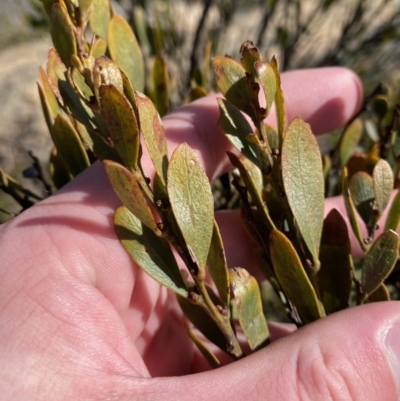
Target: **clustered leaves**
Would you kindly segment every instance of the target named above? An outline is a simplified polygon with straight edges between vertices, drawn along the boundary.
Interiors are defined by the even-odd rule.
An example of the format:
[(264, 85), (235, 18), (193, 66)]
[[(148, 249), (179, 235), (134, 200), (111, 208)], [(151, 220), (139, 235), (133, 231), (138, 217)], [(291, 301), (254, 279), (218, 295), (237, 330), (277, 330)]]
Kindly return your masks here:
[[(50, 161), (52, 178), (56, 186), (61, 186), (97, 159), (102, 161), (114, 190), (123, 204), (115, 213), (115, 230), (123, 246), (135, 262), (151, 277), (174, 292), (188, 321), (188, 333), (203, 354), (213, 366), (219, 366), (219, 360), (204, 341), (205, 337), (234, 358), (243, 358), (244, 352), (237, 338), (237, 332), (243, 332), (252, 351), (269, 344), (269, 333), (258, 282), (244, 266), (227, 266), (223, 242), (214, 215), (214, 202), (210, 184), (197, 155), (186, 143), (180, 144), (169, 158), (166, 137), (159, 113), (167, 110), (164, 93), (156, 101), (158, 109), (144, 92), (146, 84), (141, 50), (129, 25), (115, 13), (107, 0), (42, 0), (50, 18), (50, 27), (55, 49), (50, 50), (46, 70), (39, 71), (39, 92), (46, 120), (55, 145)], [(345, 129), (338, 146), (338, 158), (322, 157), (309, 125), (299, 117), (287, 124), (284, 99), (277, 61), (265, 62), (251, 41), (242, 44), (240, 63), (227, 56), (211, 59), (218, 89), (224, 95), (218, 101), (220, 112), (219, 126), (238, 151), (227, 155), (234, 168), (232, 183), (240, 196), (242, 221), (254, 243), (254, 257), (291, 321), (300, 326), (353, 305), (390, 299), (384, 283), (398, 259), (399, 238), (396, 232), (400, 219), (400, 196), (396, 196), (385, 224), (381, 219), (398, 178), (382, 153), (391, 154), (393, 166), (400, 159), (394, 150), (398, 133), (398, 109), (390, 108), (382, 97), (372, 99), (379, 119), (381, 142), (389, 145), (361, 160), (352, 154), (362, 137), (362, 123), (356, 119)], [(341, 184), (348, 216), (354, 234), (365, 254), (360, 265), (352, 259), (349, 233), (343, 216), (335, 208), (324, 218), (325, 183), (332, 168), (342, 169)], [(153, 168), (145, 172), (142, 163), (143, 145), (152, 162)], [(274, 104), (276, 115), (276, 128), (264, 122)], [(157, 63), (154, 83), (159, 85), (165, 70)], [(377, 224), (384, 226), (383, 232), (377, 236)], [(0, 180), (11, 182), (3, 173)], [(85, 39), (89, 33), (93, 37), (89, 43)]]

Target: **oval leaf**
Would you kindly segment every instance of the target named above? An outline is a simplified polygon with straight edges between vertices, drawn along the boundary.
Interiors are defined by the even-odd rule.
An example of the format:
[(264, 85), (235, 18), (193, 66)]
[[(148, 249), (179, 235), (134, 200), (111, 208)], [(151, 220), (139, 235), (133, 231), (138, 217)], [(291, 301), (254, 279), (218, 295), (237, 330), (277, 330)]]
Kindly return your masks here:
[(366, 246), (363, 240), (360, 228), (358, 222), (356, 214), (356, 210), (354, 204), (352, 200), (348, 186), (348, 171), (345, 166), (342, 171), (342, 190), (346, 211), (351, 224), (352, 230), (362, 249), (366, 252)]
[(113, 60), (115, 61), (131, 82), (134, 89), (143, 92), (144, 90), (144, 62), (140, 47), (132, 30), (128, 23), (120, 16), (116, 15), (110, 20), (108, 35), (108, 41), (109, 51)]
[(389, 163), (382, 159), (375, 165), (373, 172), (373, 187), (375, 198), (376, 205), (380, 214), (382, 214), (390, 200), (390, 198), (393, 188), (394, 181), (393, 177), (393, 173)]
[(104, 165), (108, 176), (114, 191), (122, 202), (128, 209), (132, 213), (144, 224), (152, 230), (154, 231), (158, 231), (158, 229), (151, 210), (147, 203), (145, 196), (133, 174), (120, 164), (112, 161), (104, 161)]
[(340, 164), (343, 168), (345, 166), (355, 151), (358, 144), (361, 138), (363, 130), (363, 125), (362, 120), (358, 118), (353, 121), (346, 129), (343, 133), (340, 141), (339, 148), (339, 156)]
[(168, 93), (169, 82), (167, 66), (166, 62), (162, 56), (156, 55), (152, 71), (150, 77), (151, 97), (158, 112), (160, 116), (164, 116), (168, 112), (169, 108), (169, 91)]
[(352, 281), (351, 246), (346, 223), (342, 216), (336, 209), (332, 209), (324, 221), (321, 243), (320, 257), (321, 267), (317, 275), (320, 298), (323, 303), (326, 313), (329, 314), (347, 308), (349, 303)]
[(253, 202), (257, 208), (260, 216), (269, 229), (276, 228), (271, 218), (267, 207), (262, 197), (262, 193), (258, 189), (255, 182), (254, 178), (251, 174), (251, 170), (246, 167), (245, 163), (232, 153), (228, 151), (227, 153), (230, 161), (234, 167), (238, 168), (242, 179), (251, 197)]
[(307, 323), (316, 320), (324, 315), (320, 308), (318, 299), (314, 289), (296, 252), (293, 246), (284, 234), (277, 230), (272, 230), (270, 237), (270, 248), (271, 258), (277, 279), (285, 294), (296, 309), (303, 323)]
[(221, 235), (217, 224), (214, 219), (213, 232), (211, 242), (207, 259), (207, 265), (212, 279), (220, 295), (224, 307), (227, 308), (229, 304), (229, 298), (230, 294), (229, 285), (229, 276), (225, 252), (223, 244)]
[(93, 0), (92, 5), (92, 10), (90, 16), (90, 25), (92, 30), (97, 36), (107, 40), (109, 22), (110, 24), (111, 15), (110, 0)]
[(238, 315), (239, 322), (248, 341), (250, 348), (253, 350), (259, 349), (268, 344), (269, 340), (269, 332), (266, 319), (263, 313), (261, 296), (259, 287), (256, 279), (249, 274), (245, 269), (238, 267), (230, 271), (230, 280)]
[(139, 92), (135, 92), (140, 124), (140, 129), (143, 134), (148, 151), (160, 180), (163, 186), (166, 186), (167, 179), (168, 155), (167, 142), (162, 122), (160, 116), (150, 98)]
[(220, 111), (220, 116), (218, 121), (218, 125), (233, 145), (245, 156), (261, 169), (263, 169), (259, 159), (259, 150), (256, 145), (247, 140), (248, 135), (252, 134), (253, 130), (244, 115), (233, 105), (224, 99), (221, 98), (217, 99)]
[(399, 226), (400, 220), (400, 191), (398, 191), (393, 201), (388, 214), (385, 224), (385, 230), (392, 230), (396, 232)]
[(302, 121), (301, 118), (296, 118), (290, 125), (286, 133), (282, 149), (282, 175), (284, 187), (289, 204), (304, 240), (309, 250), (313, 257), (314, 265), (318, 265), (319, 248), (323, 222), (324, 204), (324, 181), (321, 157), (317, 143), (308, 124)]
[(366, 254), (363, 264), (362, 269), (361, 284), (363, 291), (365, 297), (375, 291), (384, 281), (388, 276), (394, 267), (398, 257), (399, 239), (398, 234), (391, 230), (389, 230), (381, 234), (376, 240)]
[(59, 113), (55, 120), (52, 132), (53, 134), (53, 141), (56, 147), (58, 153), (70, 173), (75, 176), (87, 168), (90, 164), (88, 157), (77, 132), (69, 120)]
[(366, 301), (369, 303), (375, 302), (379, 302), (390, 301), (390, 294), (387, 288), (384, 284), (381, 284), (376, 290), (369, 295)]
[(203, 305), (196, 304), (181, 296), (177, 297), (180, 306), (183, 311), (185, 315), (194, 326), (209, 340), (217, 346), (223, 351), (227, 352), (227, 348), (228, 342), (216, 323), (210, 316), (205, 309)]
[(192, 330), (188, 330), (188, 334), (191, 339), (195, 344), (201, 353), (213, 368), (217, 368), (221, 366), (221, 364), (217, 357), (215, 355), (205, 343), (196, 336)]
[(277, 89), (277, 85), (276, 76), (274, 70), (270, 64), (260, 61), (259, 61), (254, 64), (257, 80), (260, 84), (264, 92), (265, 97), (266, 101), (266, 110), (268, 114), (274, 101)]
[(101, 114), (106, 122), (109, 132), (110, 137), (113, 143), (115, 148), (126, 166), (131, 170), (136, 170), (138, 163), (140, 147), (140, 139), (138, 123), (134, 112), (131, 105), (124, 95), (113, 85), (102, 85), (100, 88), (100, 98)]
[(186, 144), (186, 143), (182, 143), (174, 152), (171, 158), (168, 170), (168, 181), (167, 188), (173, 212), (187, 245), (191, 248), (196, 258), (200, 268), (204, 268), (206, 264), (208, 254), (213, 230), (214, 216), (213, 199), (209, 182), (200, 162), (195, 152)]
[(372, 214), (372, 206), (374, 202), (374, 196), (373, 181), (371, 176), (364, 172), (358, 172), (352, 176), (349, 182), (349, 190), (351, 198), (357, 211), (367, 226), (371, 220)]
[(151, 230), (142, 224), (125, 206), (121, 206), (115, 213), (114, 221), (115, 231), (123, 246), (128, 253), (132, 258), (145, 272), (159, 283), (175, 292), (177, 294), (186, 297), (188, 294), (174, 256), (168, 243), (164, 238), (158, 236)]
[(283, 92), (281, 86), (281, 80), (277, 61), (275, 57), (273, 57), (270, 64), (275, 74), (276, 83), (275, 102), (277, 122), (278, 132), (280, 140), (281, 145), (283, 141), (284, 131), (286, 123), (286, 114), (284, 100)]
[(71, 67), (71, 62), (70, 60), (72, 55), (77, 55), (77, 47), (75, 37), (75, 28), (65, 8), (58, 4), (54, 4), (50, 16), (50, 32), (52, 39), (54, 45), (63, 62), (67, 67)]
[(218, 88), (228, 101), (240, 110), (244, 112), (254, 119), (256, 118), (253, 107), (255, 100), (258, 104), (258, 94), (251, 90), (246, 80), (246, 73), (242, 65), (238, 63), (234, 60), (228, 57), (217, 56), (212, 58), (212, 64), (216, 79), (216, 84)]

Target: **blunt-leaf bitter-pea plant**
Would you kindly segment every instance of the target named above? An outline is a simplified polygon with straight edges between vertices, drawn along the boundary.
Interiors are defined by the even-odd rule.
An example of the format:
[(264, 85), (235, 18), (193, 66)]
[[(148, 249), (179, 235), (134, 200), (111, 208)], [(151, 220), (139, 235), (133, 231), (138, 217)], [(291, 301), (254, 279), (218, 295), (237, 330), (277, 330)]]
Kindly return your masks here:
[[(141, 49), (129, 24), (120, 16), (115, 14), (108, 0), (42, 0), (50, 19), (50, 30), (55, 48), (49, 51), (46, 71), (40, 69), (38, 87), (45, 117), (55, 146), (50, 159), (51, 178), (55, 186), (60, 187), (98, 159), (103, 163), (113, 188), (123, 205), (115, 211), (115, 231), (122, 245), (137, 264), (154, 279), (175, 293), (188, 322), (188, 333), (212, 366), (219, 366), (220, 362), (207, 344), (207, 339), (235, 358), (245, 356), (236, 334), (243, 331), (252, 352), (269, 344), (269, 332), (259, 284), (244, 266), (227, 266), (223, 243), (214, 215), (214, 201), (210, 183), (196, 154), (186, 143), (180, 144), (169, 158), (166, 138), (159, 112), (166, 113), (168, 101), (168, 72), (162, 58), (156, 56), (152, 73), (146, 76)], [(219, 127), (239, 152), (227, 154), (233, 167), (232, 184), (240, 198), (240, 206), (243, 223), (254, 244), (254, 256), (263, 275), (269, 282), (289, 319), (299, 327), (337, 311), (359, 304), (391, 299), (385, 282), (398, 261), (399, 238), (396, 232), (400, 219), (400, 197), (396, 195), (385, 222), (381, 218), (398, 183), (400, 162), (399, 117), (399, 99), (378, 90), (367, 98), (362, 111), (370, 122), (368, 137), (363, 136), (363, 121), (357, 116), (343, 131), (334, 151), (322, 157), (309, 125), (300, 118), (286, 122), (284, 97), (276, 58), (264, 62), (256, 46), (248, 40), (240, 48), (240, 63), (227, 56), (214, 56), (212, 62), (216, 85), (222, 96), (218, 100), (220, 112)], [(325, 193), (336, 193), (342, 190), (352, 230), (364, 253), (362, 260), (353, 261), (348, 229), (344, 217), (335, 209), (324, 218)], [(147, 151), (154, 166), (154, 174), (144, 171), (142, 164), (143, 146)], [(276, 128), (264, 122), (275, 104)], [(12, 186), (11, 178), (3, 173), (2, 180)], [(363, 140), (364, 153), (355, 152)], [(380, 235), (376, 234), (378, 225), (385, 227)]]

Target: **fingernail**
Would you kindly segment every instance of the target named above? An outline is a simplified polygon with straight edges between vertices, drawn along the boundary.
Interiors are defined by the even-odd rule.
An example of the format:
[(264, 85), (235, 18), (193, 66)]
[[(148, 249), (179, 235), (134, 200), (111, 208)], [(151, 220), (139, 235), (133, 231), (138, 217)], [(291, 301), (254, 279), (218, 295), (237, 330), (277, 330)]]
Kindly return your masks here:
[(386, 342), (389, 353), (389, 358), (390, 362), (397, 385), (398, 390), (400, 390), (400, 322), (396, 322), (390, 329), (388, 333), (386, 338)]

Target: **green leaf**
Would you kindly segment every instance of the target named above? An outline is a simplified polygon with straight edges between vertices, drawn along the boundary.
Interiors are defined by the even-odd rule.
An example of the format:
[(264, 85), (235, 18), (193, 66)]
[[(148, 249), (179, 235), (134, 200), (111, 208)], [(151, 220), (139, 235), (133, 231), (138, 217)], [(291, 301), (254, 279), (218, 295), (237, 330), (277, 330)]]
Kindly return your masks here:
[(253, 133), (253, 130), (247, 120), (239, 110), (233, 105), (224, 99), (221, 98), (217, 99), (220, 111), (220, 116), (218, 121), (218, 125), (225, 134), (231, 143), (245, 156), (261, 169), (263, 169), (259, 159), (259, 150), (256, 145), (247, 140), (247, 136)]
[(393, 173), (389, 163), (382, 159), (375, 165), (373, 172), (373, 187), (375, 200), (377, 208), (380, 214), (382, 214), (390, 200), (390, 199), (394, 184)]
[(158, 236), (151, 230), (140, 222), (125, 206), (121, 206), (115, 213), (114, 222), (116, 233), (122, 244), (125, 249), (135, 262), (151, 277), (164, 286), (170, 289), (179, 295), (186, 297), (188, 293), (172, 251), (167, 241), (163, 238)]
[(259, 287), (256, 279), (249, 274), (245, 269), (237, 267), (230, 271), (230, 279), (238, 314), (238, 320), (248, 341), (250, 348), (254, 350), (261, 348), (269, 343), (269, 332), (266, 319), (263, 313), (261, 296)]
[(167, 142), (162, 122), (160, 116), (150, 98), (139, 92), (136, 92), (136, 102), (138, 110), (140, 123), (140, 129), (142, 133), (151, 159), (163, 187), (166, 187), (167, 179), (168, 157), (168, 153)]
[(79, 71), (76, 67), (72, 69), (72, 74), (71, 76), (74, 88), (76, 89), (80, 96), (84, 98), (88, 103), (93, 95), (93, 93), (91, 89), (87, 84), (84, 77)]
[(327, 315), (337, 311), (348, 308), (349, 303), (352, 280), (351, 246), (346, 223), (342, 216), (336, 209), (332, 209), (324, 221), (321, 243), (320, 257), (321, 267), (317, 274), (317, 278), (320, 297), (325, 309)]
[(366, 301), (369, 303), (375, 302), (379, 302), (390, 301), (390, 295), (388, 290), (385, 284), (381, 284), (378, 288), (369, 295)]
[(94, 0), (79, 0), (79, 8), (82, 15), (86, 17), (84, 18), (87, 19), (90, 14), (92, 10), (92, 4)]
[(243, 163), (237, 156), (232, 153), (228, 151), (227, 153), (230, 161), (233, 166), (239, 169), (240, 174), (243, 181), (245, 185), (251, 196), (252, 200), (257, 208), (263, 221), (269, 229), (276, 228), (269, 214), (269, 212), (262, 198), (261, 191), (258, 190), (254, 180), (250, 172)]
[(388, 276), (394, 267), (398, 257), (399, 239), (398, 234), (391, 230), (388, 230), (381, 234), (376, 240), (366, 254), (365, 257), (362, 268), (361, 285), (365, 297), (374, 292), (384, 281)]
[(398, 191), (393, 201), (388, 214), (385, 224), (385, 230), (389, 230), (397, 231), (400, 221), (400, 191)]
[(215, 220), (214, 221), (212, 238), (211, 241), (209, 251), (207, 258), (207, 264), (209, 272), (218, 291), (220, 295), (224, 307), (227, 308), (229, 304), (229, 299), (230, 295), (229, 288), (229, 276), (226, 258), (222, 238), (218, 226)]
[(281, 80), (278, 68), (278, 64), (276, 59), (277, 58), (273, 57), (270, 64), (275, 74), (276, 83), (275, 102), (277, 122), (278, 132), (280, 140), (280, 144), (282, 144), (286, 122), (286, 114), (284, 100), (283, 92), (281, 86)]
[(339, 156), (341, 168), (342, 167), (346, 166), (350, 158), (354, 153), (359, 142), (362, 136), (363, 130), (363, 123), (361, 119), (357, 118), (349, 125), (343, 133), (340, 141), (339, 148)]
[(109, 25), (108, 40), (109, 51), (113, 60), (115, 61), (131, 82), (134, 89), (143, 92), (145, 79), (144, 74), (144, 62), (140, 47), (132, 30), (128, 23), (120, 16), (116, 15), (111, 20)]
[(151, 210), (141, 189), (134, 175), (123, 166), (118, 163), (110, 161), (104, 161), (105, 168), (113, 189), (122, 202), (127, 208), (133, 214), (145, 225), (153, 231), (158, 232), (158, 229)]
[(70, 60), (72, 55), (77, 55), (77, 47), (75, 37), (75, 28), (65, 8), (58, 4), (54, 4), (50, 16), (50, 32), (52, 39), (54, 45), (63, 62), (67, 67), (71, 67), (71, 63)]
[(153, 67), (150, 78), (151, 96), (153, 102), (161, 117), (168, 113), (169, 107), (169, 90), (168, 92), (169, 83), (168, 72), (166, 63), (163, 57), (156, 55)]
[(74, 120), (74, 124), (84, 145), (98, 158), (101, 160), (111, 160), (121, 162), (120, 158), (116, 152), (115, 149), (107, 145), (100, 135), (92, 131), (89, 131), (85, 125), (81, 123), (77, 120)]
[(71, 181), (72, 177), (65, 165), (63, 161), (58, 154), (56, 149), (54, 148), (50, 155), (49, 166), (49, 172), (51, 180), (54, 185), (57, 189), (61, 188), (69, 182)]
[(188, 329), (188, 334), (191, 339), (195, 344), (199, 350), (206, 360), (210, 363), (211, 367), (216, 368), (220, 367), (221, 363), (212, 351), (206, 345), (206, 344), (197, 337), (192, 330)]
[(375, 196), (373, 186), (373, 181), (371, 176), (364, 172), (358, 172), (352, 176), (349, 182), (349, 189), (350, 195), (355, 207), (365, 224), (368, 225), (372, 216), (372, 205), (373, 205)]
[(261, 196), (264, 188), (264, 185), (262, 173), (260, 169), (246, 157), (241, 157), (240, 160), (243, 166), (246, 170), (248, 174), (251, 178), (254, 184), (255, 191)]
[(212, 58), (212, 63), (216, 79), (216, 84), (221, 93), (225, 96), (226, 100), (242, 111), (249, 115), (254, 120), (258, 119), (256, 118), (254, 106), (256, 102), (258, 105), (258, 90), (255, 92), (251, 90), (246, 78), (246, 72), (242, 66), (231, 58), (227, 57), (216, 56)]
[(58, 84), (59, 80), (66, 80), (65, 74), (67, 70), (66, 66), (63, 63), (60, 57), (55, 49), (51, 48), (48, 53), (48, 57), (47, 61), (46, 70), (49, 82), (50, 85), (58, 100), (61, 105), (64, 105), (64, 101), (60, 93)]
[(69, 120), (69, 119), (60, 114), (55, 119), (54, 125), (52, 130), (53, 136), (53, 141), (57, 149), (57, 151), (70, 173), (75, 176), (87, 168), (90, 164), (88, 157), (77, 132)]
[(241, 64), (246, 71), (254, 76), (256, 75), (255, 68), (255, 63), (262, 60), (258, 49), (254, 44), (252, 41), (248, 40), (242, 44), (240, 50), (241, 55), (242, 53)]
[(270, 149), (280, 149), (279, 138), (278, 132), (272, 127), (269, 125), (264, 123), (265, 131), (268, 142)]
[(94, 41), (93, 45), (90, 50), (90, 56), (91, 56), (95, 59), (97, 58), (105, 55), (107, 50), (107, 41), (103, 38), (98, 38)]
[(282, 175), (284, 187), (289, 204), (304, 240), (313, 258), (315, 267), (319, 264), (318, 260), (320, 241), (323, 223), (324, 203), (324, 181), (321, 157), (318, 146), (309, 126), (298, 117), (290, 125), (286, 133), (282, 149)]
[(100, 88), (100, 98), (101, 114), (106, 122), (111, 140), (114, 144), (114, 146), (127, 168), (131, 170), (136, 170), (139, 162), (140, 142), (140, 133), (138, 123), (131, 105), (125, 96), (113, 85), (102, 85)]
[(342, 189), (345, 207), (353, 232), (361, 247), (366, 252), (366, 245), (363, 240), (361, 232), (356, 215), (356, 210), (352, 198), (351, 199), (348, 183), (348, 174), (347, 169), (345, 166), (342, 171)]
[[(217, 325), (204, 308), (204, 304), (202, 305), (194, 303), (185, 298), (181, 296), (177, 297), (180, 306), (183, 311), (185, 315), (194, 326), (209, 340), (217, 346), (223, 351), (227, 352), (227, 341), (225, 337)], [(197, 294), (194, 296), (198, 296)]]
[(196, 154), (186, 143), (182, 143), (173, 153), (170, 162), (168, 170), (168, 182), (167, 186), (170, 201), (174, 215), (188, 247), (190, 247), (197, 260), (199, 268), (204, 268), (206, 264), (213, 231), (214, 218), (213, 213), (213, 198), (210, 185), (208, 179)]
[(378, 95), (373, 98), (372, 106), (373, 110), (377, 115), (379, 119), (384, 119), (387, 114), (389, 110), (389, 106), (387, 97), (383, 95)]
[(124, 90), (123, 81), (121, 71), (118, 67), (112, 60), (105, 56), (101, 56), (96, 58), (94, 63), (93, 70), (93, 79), (96, 90), (99, 90), (99, 87), (103, 84), (110, 85), (114, 85), (121, 94)]
[(43, 69), (40, 66), (39, 73), (39, 79), (38, 88), (41, 104), (46, 122), (50, 134), (53, 128), (54, 120), (61, 110), (56, 97), (50, 85), (47, 77)]
[(93, 0), (92, 5), (92, 10), (90, 16), (90, 25), (92, 30), (97, 36), (107, 40), (109, 22), (110, 24), (111, 15), (110, 0)]
[(47, 64), (47, 73), (50, 85), (60, 104), (76, 119), (89, 128), (94, 128), (96, 125), (95, 117), (92, 111), (77, 94), (75, 90), (67, 79), (67, 69), (61, 60), (58, 54), (54, 49), (50, 49), (49, 52)]
[(266, 101), (266, 110), (267, 114), (268, 114), (275, 99), (276, 94), (277, 90), (277, 82), (275, 72), (271, 65), (261, 61), (255, 62), (256, 77), (262, 88), (263, 89)]
[(276, 276), (281, 287), (286, 296), (296, 309), (303, 323), (311, 322), (319, 318), (324, 316), (324, 312), (322, 311), (315, 291), (293, 246), (283, 233), (277, 230), (272, 230), (270, 237), (270, 248), (271, 258)]

